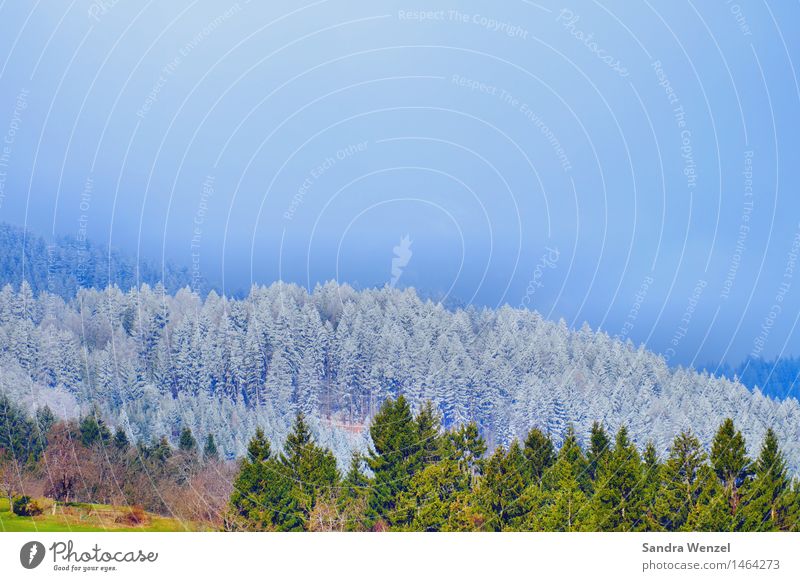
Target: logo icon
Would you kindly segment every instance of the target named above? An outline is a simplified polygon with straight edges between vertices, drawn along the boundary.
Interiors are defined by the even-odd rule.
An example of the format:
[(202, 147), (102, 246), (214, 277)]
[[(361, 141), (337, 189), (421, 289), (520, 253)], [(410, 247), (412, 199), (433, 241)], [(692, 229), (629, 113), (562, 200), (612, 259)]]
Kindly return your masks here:
[(40, 565), (45, 556), (45, 548), (43, 544), (37, 541), (32, 541), (24, 544), (20, 551), (20, 561), (23, 567), (27, 569), (33, 569)]
[(401, 238), (399, 245), (393, 247), (394, 256), (392, 260), (392, 267), (391, 272), (392, 276), (390, 284), (391, 287), (395, 287), (399, 279), (403, 272), (403, 268), (407, 266), (412, 256), (411, 246), (412, 242), (408, 234)]

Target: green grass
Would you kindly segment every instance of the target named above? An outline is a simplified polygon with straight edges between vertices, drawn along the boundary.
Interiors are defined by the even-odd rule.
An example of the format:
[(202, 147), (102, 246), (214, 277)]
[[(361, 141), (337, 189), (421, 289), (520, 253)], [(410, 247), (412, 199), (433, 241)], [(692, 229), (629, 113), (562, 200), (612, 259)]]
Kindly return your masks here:
[(5, 532), (94, 532), (113, 531), (176, 532), (204, 530), (196, 523), (188, 522), (149, 513), (144, 523), (140, 525), (132, 525), (119, 518), (130, 512), (126, 508), (108, 505), (77, 503), (64, 504), (59, 502), (53, 511), (54, 503), (48, 499), (38, 499), (41, 505), (47, 507), (41, 515), (33, 517), (24, 517), (13, 514), (10, 510), (7, 498), (0, 498), (0, 531)]

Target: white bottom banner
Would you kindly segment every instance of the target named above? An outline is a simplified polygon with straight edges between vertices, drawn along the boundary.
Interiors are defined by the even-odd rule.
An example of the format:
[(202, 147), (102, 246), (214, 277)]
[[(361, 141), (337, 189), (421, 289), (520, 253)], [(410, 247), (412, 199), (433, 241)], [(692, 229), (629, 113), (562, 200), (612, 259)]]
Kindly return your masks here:
[(196, 533), (0, 533), (0, 579), (179, 579), (188, 574), (203, 579), (323, 579), (327, 580), (372, 578), (377, 579), (600, 579), (800, 579), (800, 533), (621, 533)]

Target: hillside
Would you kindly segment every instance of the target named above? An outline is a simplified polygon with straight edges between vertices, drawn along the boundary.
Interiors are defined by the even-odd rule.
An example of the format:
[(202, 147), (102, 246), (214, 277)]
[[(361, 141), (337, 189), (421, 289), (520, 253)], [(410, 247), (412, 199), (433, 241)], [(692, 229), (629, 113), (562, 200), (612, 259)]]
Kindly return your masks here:
[(104, 288), (109, 285), (116, 285), (126, 290), (143, 283), (154, 284), (159, 281), (164, 281), (166, 287), (173, 291), (192, 282), (187, 268), (179, 268), (168, 262), (164, 269), (145, 260), (138, 261), (115, 249), (98, 245), (88, 240), (80, 240), (76, 237), (62, 236), (50, 241), (34, 233), (9, 224), (0, 223), (0, 271), (3, 283), (9, 283), (18, 289), (24, 277), (34, 292), (47, 291), (66, 299), (74, 297), (80, 288)]
[(331, 282), (310, 292), (294, 285), (279, 283), (266, 287), (254, 287), (246, 298), (234, 301), (211, 292), (205, 300), (184, 289), (171, 296), (160, 286), (123, 292), (118, 289), (83, 290), (69, 303), (46, 292), (35, 299), (27, 284), (16, 294), (9, 286), (0, 291), (0, 389), (32, 408), (48, 403), (58, 414), (73, 417), (94, 403), (112, 424), (121, 425), (134, 440), (147, 441), (169, 433), (174, 439), (185, 424), (200, 438), (212, 432), (228, 457), (240, 456), (256, 427), (263, 426), (273, 441), (282, 441), (297, 410), (306, 412), (319, 439), (343, 461), (352, 449), (366, 447), (367, 436), (361, 428), (385, 398), (404, 394), (416, 408), (429, 399), (439, 408), (446, 426), (475, 419), (491, 447), (523, 435), (536, 425), (560, 441), (569, 423), (574, 424), (580, 441), (586, 441), (592, 420), (600, 420), (612, 431), (625, 423), (638, 445), (651, 440), (663, 452), (676, 432), (689, 426), (706, 446), (723, 417), (732, 417), (750, 442), (759, 442), (770, 425), (782, 439), (793, 471), (800, 467), (800, 406), (795, 398), (777, 402), (738, 383), (684, 369), (670, 369), (661, 357), (587, 328), (572, 332), (563, 322), (549, 322), (535, 312), (510, 308), (450, 310), (419, 298), (413, 290), (357, 290)]

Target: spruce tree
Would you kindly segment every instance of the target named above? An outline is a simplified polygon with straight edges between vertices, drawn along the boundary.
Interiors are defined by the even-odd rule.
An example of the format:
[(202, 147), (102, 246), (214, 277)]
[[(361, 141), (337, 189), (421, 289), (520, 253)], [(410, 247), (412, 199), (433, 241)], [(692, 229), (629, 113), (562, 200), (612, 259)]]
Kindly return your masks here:
[(334, 488), (338, 485), (340, 478), (335, 458), (330, 450), (324, 449), (316, 445), (302, 413), (297, 414), (291, 433), (286, 438), (283, 453), (279, 459), (283, 475), (291, 484), (290, 500), (282, 526), (282, 530), (302, 530), (307, 529), (309, 517), (317, 499), (323, 495), (332, 495)]
[(791, 528), (793, 517), (792, 513), (791, 482), (787, 472), (786, 462), (774, 431), (770, 428), (766, 433), (759, 456), (755, 462), (753, 479), (742, 493), (746, 504), (743, 510), (744, 522), (744, 529), (748, 531), (777, 531)]
[(364, 473), (362, 468), (364, 461), (360, 454), (354, 453), (351, 458), (349, 469), (342, 482), (338, 502), (338, 508), (342, 517), (344, 531), (359, 531), (366, 530), (366, 512), (371, 480)]
[(218, 451), (213, 434), (209, 433), (206, 438), (203, 451), (203, 457), (205, 461), (211, 461), (219, 459), (219, 455)]
[(525, 439), (523, 451), (526, 461), (526, 468), (524, 473), (527, 484), (540, 484), (545, 471), (553, 465), (556, 459), (556, 455), (552, 441), (549, 437), (540, 430), (536, 428), (532, 428)]
[(711, 464), (717, 477), (722, 484), (732, 518), (738, 521), (738, 515), (741, 495), (740, 490), (751, 474), (751, 463), (746, 453), (745, 440), (741, 432), (736, 430), (732, 418), (726, 418), (720, 426), (713, 440), (711, 450)]
[(129, 444), (129, 440), (125, 432), (121, 427), (117, 427), (114, 436), (113, 443), (115, 448), (121, 452), (127, 451)]
[(401, 395), (395, 400), (387, 399), (373, 419), (370, 429), (372, 447), (366, 461), (374, 476), (368, 506), (368, 516), (374, 524), (382, 520), (391, 525), (390, 514), (395, 508), (398, 495), (408, 489), (409, 484), (419, 460), (420, 445), (418, 428), (406, 399)]
[(635, 446), (629, 439), (627, 429), (623, 425), (616, 434), (614, 447), (607, 459), (603, 461), (603, 468), (598, 471), (598, 480), (595, 484), (594, 505), (595, 530), (618, 531), (634, 531), (646, 529), (646, 509), (641, 458)]
[(294, 518), (288, 518), (291, 499), (291, 482), (284, 476), (279, 463), (272, 458), (270, 443), (264, 434), (263, 430), (259, 428), (248, 444), (248, 455), (242, 461), (233, 485), (233, 491), (230, 498), (228, 524), (229, 528), (241, 530), (288, 530), (294, 523)]
[(649, 531), (656, 531), (663, 530), (656, 516), (657, 512), (656, 506), (660, 493), (662, 481), (661, 478), (661, 466), (655, 446), (651, 441), (647, 443), (642, 459), (643, 460), (642, 467), (643, 477), (642, 490), (644, 509), (644, 518), (643, 529)]
[(522, 503), (525, 486), (525, 482), (522, 471), (525, 461), (519, 442), (514, 440), (507, 451), (499, 446), (486, 462), (484, 472), (479, 484), (478, 497), (485, 516), (484, 529), (497, 531), (513, 528), (520, 523), (529, 509)]
[(660, 524), (665, 530), (672, 531), (681, 530), (687, 521), (689, 515), (695, 507), (706, 482), (701, 473), (706, 457), (697, 438), (689, 431), (685, 431), (675, 437), (667, 459), (661, 471), (662, 481), (662, 488), (656, 504), (656, 513)]
[(607, 465), (611, 455), (611, 443), (603, 425), (596, 421), (592, 423), (590, 438), (590, 447), (587, 454), (588, 468), (588, 475), (593, 481), (597, 479), (599, 473), (603, 472)]
[(192, 453), (196, 451), (197, 447), (197, 443), (189, 427), (184, 427), (181, 432), (179, 438), (179, 450), (185, 453)]
[(578, 531), (587, 529), (591, 518), (588, 491), (589, 485), (586, 459), (577, 441), (573, 427), (569, 425), (565, 438), (555, 463), (545, 474), (542, 484), (544, 495), (540, 528), (547, 531)]

